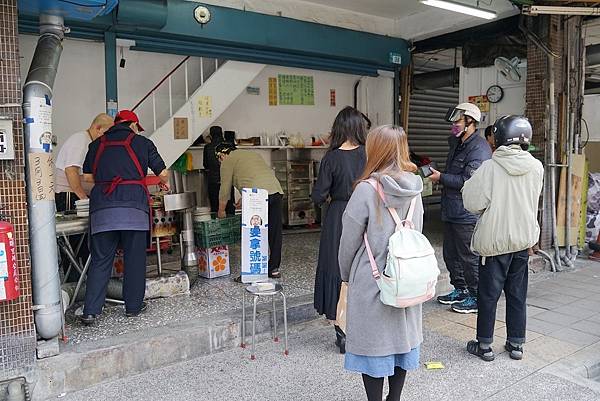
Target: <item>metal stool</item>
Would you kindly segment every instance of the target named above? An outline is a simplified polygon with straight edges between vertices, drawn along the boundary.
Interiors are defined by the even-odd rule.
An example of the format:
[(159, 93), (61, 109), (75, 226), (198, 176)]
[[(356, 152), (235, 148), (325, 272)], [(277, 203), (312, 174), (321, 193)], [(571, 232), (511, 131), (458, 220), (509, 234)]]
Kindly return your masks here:
[(275, 296), (279, 294), (281, 295), (283, 303), (284, 323), (284, 343), (285, 347), (284, 351), (284, 355), (288, 355), (288, 341), (287, 318), (287, 310), (286, 297), (283, 291), (283, 285), (276, 283), (274, 289), (270, 290), (260, 291), (256, 285), (250, 285), (245, 288), (242, 295), (242, 336), (241, 347), (246, 348), (245, 338), (246, 330), (246, 313), (245, 309), (246, 301), (246, 292), (250, 293), (254, 298), (253, 301), (252, 336), (251, 360), (255, 360), (255, 335), (256, 325), (257, 303), (259, 297), (271, 297), (273, 310), (273, 341), (278, 342), (279, 340), (277, 334), (277, 320), (275, 300)]

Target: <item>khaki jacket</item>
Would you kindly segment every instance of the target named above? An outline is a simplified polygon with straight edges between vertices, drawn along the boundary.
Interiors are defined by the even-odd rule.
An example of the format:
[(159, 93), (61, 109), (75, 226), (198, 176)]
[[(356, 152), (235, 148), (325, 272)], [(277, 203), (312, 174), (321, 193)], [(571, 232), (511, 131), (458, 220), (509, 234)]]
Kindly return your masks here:
[(465, 182), (462, 192), (465, 209), (480, 216), (476, 225), (471, 245), (472, 250), (483, 256), (493, 256), (522, 251), (536, 244), (539, 240), (540, 230), (537, 218), (539, 198), (542, 190), (544, 170), (542, 164), (529, 153), (516, 146), (501, 146), (495, 151), (491, 160), (486, 160), (470, 179)]

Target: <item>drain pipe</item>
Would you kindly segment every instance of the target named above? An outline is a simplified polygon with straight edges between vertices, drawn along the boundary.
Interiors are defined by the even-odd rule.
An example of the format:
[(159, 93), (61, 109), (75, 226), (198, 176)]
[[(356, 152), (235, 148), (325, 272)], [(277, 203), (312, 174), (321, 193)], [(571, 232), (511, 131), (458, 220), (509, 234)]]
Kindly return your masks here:
[(55, 211), (51, 134), (51, 102), (53, 95), (53, 87), (62, 50), (62, 40), (66, 31), (63, 18), (59, 16), (40, 15), (40, 35), (23, 90), (23, 106), (26, 160), (28, 206), (30, 241), (30, 250), (32, 269), (32, 291), (34, 316), (37, 333), (44, 339), (50, 339), (59, 335), (62, 327), (63, 315), (61, 305), (61, 293), (56, 242)]
[(573, 263), (571, 260), (571, 249), (570, 244), (571, 240), (572, 202), (571, 204), (572, 192), (572, 154), (575, 117), (573, 109), (571, 81), (571, 74), (573, 65), (571, 43), (571, 24), (566, 20), (564, 28), (566, 31), (567, 55), (567, 74), (566, 87), (568, 107), (569, 112), (567, 126), (567, 142), (566, 147), (567, 159), (565, 209), (565, 252), (562, 260), (567, 267), (573, 267)]
[(555, 92), (555, 74), (554, 59), (548, 55), (549, 107), (549, 133), (548, 156), (548, 165), (550, 168), (550, 187), (551, 197), (550, 201), (551, 211), (551, 216), (552, 236), (555, 253), (556, 268), (559, 272), (562, 268), (558, 243), (557, 228), (556, 201), (556, 170), (557, 166), (556, 161), (555, 149), (557, 138)]

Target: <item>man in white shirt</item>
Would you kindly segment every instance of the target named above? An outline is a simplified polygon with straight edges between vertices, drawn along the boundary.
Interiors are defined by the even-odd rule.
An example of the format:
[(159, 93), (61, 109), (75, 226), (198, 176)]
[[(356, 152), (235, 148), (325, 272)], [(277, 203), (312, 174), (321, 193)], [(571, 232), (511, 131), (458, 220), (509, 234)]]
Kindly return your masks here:
[[(89, 128), (85, 131), (78, 132), (69, 137), (60, 150), (56, 159), (55, 166), (55, 181), (56, 205), (58, 211), (64, 211), (72, 208), (75, 200), (80, 199), (87, 199), (87, 195), (92, 187), (88, 184), (84, 184), (82, 178), (82, 168), (88, 149), (89, 144), (94, 140), (104, 134), (104, 132), (114, 125), (113, 118), (106, 114), (101, 112), (93, 121)], [(71, 204), (67, 204), (67, 194), (71, 192)]]
[[(101, 136), (114, 124), (113, 118), (107, 114), (102, 113), (96, 116), (88, 129), (74, 134), (67, 139), (59, 151), (55, 164), (55, 174), (56, 210), (60, 212), (74, 209), (74, 202), (78, 199), (86, 199), (93, 185), (84, 183), (82, 177), (82, 169), (89, 145), (92, 141)], [(89, 255), (89, 251), (87, 241), (83, 241), (75, 257), (85, 263)], [(73, 235), (68, 238), (71, 245), (76, 251), (82, 235)], [(76, 281), (78, 277), (78, 272), (72, 271), (66, 281)], [(61, 264), (65, 272), (69, 269), (67, 260), (63, 259)]]

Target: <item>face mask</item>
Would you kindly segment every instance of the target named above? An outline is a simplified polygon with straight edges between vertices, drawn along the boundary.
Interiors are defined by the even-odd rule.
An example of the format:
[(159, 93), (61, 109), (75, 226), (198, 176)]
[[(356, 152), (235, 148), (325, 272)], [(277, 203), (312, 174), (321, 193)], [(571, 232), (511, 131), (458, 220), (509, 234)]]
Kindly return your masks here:
[(458, 137), (462, 135), (463, 131), (463, 129), (457, 124), (453, 124), (451, 130), (452, 134), (456, 137)]

